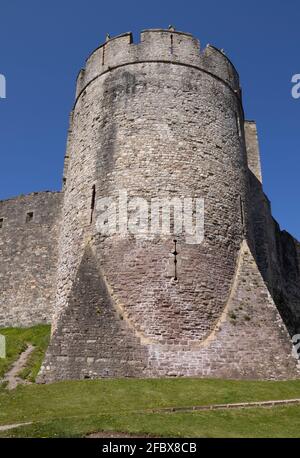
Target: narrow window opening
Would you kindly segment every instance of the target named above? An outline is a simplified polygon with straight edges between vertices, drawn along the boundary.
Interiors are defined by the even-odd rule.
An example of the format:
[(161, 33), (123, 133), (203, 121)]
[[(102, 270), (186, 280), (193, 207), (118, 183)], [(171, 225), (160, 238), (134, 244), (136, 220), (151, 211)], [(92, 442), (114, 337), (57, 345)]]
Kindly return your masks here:
[(105, 60), (105, 46), (103, 46), (102, 51), (102, 66), (104, 66)]
[(0, 218), (0, 229), (2, 229), (4, 221), (4, 218)]
[(243, 200), (240, 196), (240, 207), (241, 221), (243, 232), (245, 231), (245, 219), (244, 204)]
[(171, 34), (170, 37), (171, 44), (170, 49), (171, 54), (173, 54), (173, 34)]
[(239, 115), (236, 112), (235, 114), (236, 121), (237, 131), (240, 139), (241, 137), (242, 139), (242, 133), (240, 119)]
[(34, 216), (33, 212), (27, 212), (26, 217), (26, 223), (28, 223), (32, 221), (33, 219), (33, 214)]
[(91, 224), (93, 220), (93, 215), (95, 206), (96, 192), (96, 187), (97, 186), (93, 185), (92, 190), (91, 206), (90, 223)]
[(177, 254), (178, 256), (177, 247), (177, 240), (174, 240), (174, 250), (172, 254), (174, 255), (174, 280), (176, 281), (178, 280), (177, 271)]
[(175, 210), (173, 206), (171, 207), (170, 208), (170, 215), (169, 213), (170, 219), (170, 233), (176, 235), (174, 234), (175, 226), (175, 214), (174, 216)]

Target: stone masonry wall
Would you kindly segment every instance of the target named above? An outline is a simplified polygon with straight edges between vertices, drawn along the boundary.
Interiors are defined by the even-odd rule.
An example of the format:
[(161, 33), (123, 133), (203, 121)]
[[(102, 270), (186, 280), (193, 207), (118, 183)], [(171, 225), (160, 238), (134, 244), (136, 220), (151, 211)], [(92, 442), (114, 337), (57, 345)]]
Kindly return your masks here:
[[(174, 33), (172, 49), (170, 32), (150, 31), (144, 32), (142, 42), (135, 45), (126, 42), (127, 36), (114, 39), (105, 45), (105, 62), (111, 57), (108, 68), (104, 71), (100, 53), (94, 53), (87, 63), (84, 86), (79, 91), (71, 118), (68, 145), (68, 163), (67, 167), (62, 229), (60, 236), (57, 299), (53, 324), (53, 341), (59, 338), (60, 322), (69, 306), (71, 294), (88, 243), (94, 250), (98, 264), (106, 280), (111, 296), (138, 333), (145, 339), (178, 343), (187, 340), (204, 339), (220, 316), (229, 293), (239, 248), (247, 221), (247, 209), (241, 215), (241, 202), (246, 202), (247, 184), (246, 152), (242, 128), (243, 112), (238, 90), (238, 79), (233, 67), (222, 53), (211, 47), (201, 55), (197, 41), (187, 34)], [(126, 190), (128, 198), (141, 197), (150, 202), (151, 198), (205, 198), (205, 241), (199, 245), (186, 243), (185, 234), (178, 236), (178, 281), (174, 281), (173, 235), (138, 240), (130, 235), (113, 234), (107, 237), (98, 234), (96, 224), (98, 213), (97, 206), (91, 210), (94, 192), (96, 201), (102, 197), (118, 198), (120, 190)], [(112, 45), (115, 53), (109, 54)]]
[(260, 154), (258, 142), (258, 137), (256, 123), (253, 121), (245, 121), (244, 126), (245, 136), (247, 151), (247, 158), (248, 166), (250, 170), (256, 177), (262, 183), (262, 178), (261, 165)]
[(9, 326), (28, 326), (40, 323), (50, 323), (53, 311), (56, 282), (57, 244), (62, 193), (41, 192), (18, 197), (0, 202), (0, 255), (1, 259), (0, 270), (0, 327)]
[(292, 355), (292, 346), (288, 333), (272, 298), (257, 267), (255, 260), (246, 241), (242, 242), (236, 273), (230, 296), (223, 313), (210, 336), (203, 342), (195, 343), (192, 349), (186, 346), (150, 346), (149, 353), (149, 366), (148, 372), (151, 376), (178, 375), (200, 376), (245, 379), (281, 379), (298, 378), (300, 374), (299, 367)]
[[(272, 216), (270, 203), (263, 191), (256, 123), (244, 120), (238, 73), (224, 53), (209, 45), (202, 51), (198, 40), (187, 33), (160, 29), (142, 31), (139, 43), (133, 43), (132, 34), (127, 33), (109, 40), (91, 53), (77, 79), (75, 103), (70, 118), (64, 169), (64, 193), (47, 192), (35, 193), (0, 202), (0, 326), (28, 326), (40, 323), (52, 323), (52, 337), (39, 377), (40, 383), (70, 378), (195, 376), (258, 379), (283, 379), (299, 377), (299, 368), (291, 353), (290, 336), (300, 331), (300, 243), (281, 229)], [(150, 213), (146, 219), (148, 226), (141, 235), (132, 234), (117, 221), (117, 233), (101, 234), (97, 223), (100, 216), (99, 199), (110, 197), (118, 205), (121, 192), (127, 192), (128, 217), (131, 222), (139, 216), (131, 198), (144, 198), (151, 209), (151, 199), (204, 198), (204, 239), (202, 243), (188, 243), (186, 232), (149, 235), (147, 231), (151, 226)], [(176, 278), (174, 259), (174, 237), (177, 251)]]
[(299, 242), (286, 232), (281, 230), (279, 225), (272, 216), (271, 205), (269, 200), (263, 191), (262, 182), (259, 151), (257, 139), (257, 130), (254, 122), (246, 122), (245, 126), (247, 150), (247, 155), (249, 167), (250, 205), (251, 216), (250, 218), (254, 240), (254, 249), (256, 262), (271, 295), (291, 336), (300, 332), (300, 271)]
[(126, 322), (116, 309), (111, 299), (103, 274), (99, 269), (92, 249), (87, 246), (78, 271), (70, 296), (68, 306), (59, 322), (52, 339), (45, 360), (41, 369), (39, 380), (50, 382), (55, 380), (106, 377), (121, 377), (125, 376), (138, 377), (144, 377), (147, 360), (147, 349), (141, 345), (139, 337), (128, 326)]
[[(243, 112), (236, 71), (225, 55), (211, 46), (200, 52), (198, 41), (188, 34), (156, 30), (143, 32), (141, 42), (135, 45), (129, 33), (108, 41), (92, 54), (78, 77), (75, 106), (72, 112), (68, 143), (65, 192), (60, 239), (57, 296), (51, 341), (40, 376), (40, 381), (52, 381), (58, 378), (78, 378), (104, 376), (149, 376), (188, 375), (256, 378), (285, 378), (297, 376), (296, 363), (292, 358), (289, 337), (257, 267), (251, 210), (252, 187), (249, 178), (248, 167), (251, 151), (246, 149)], [(141, 196), (145, 199), (173, 197), (203, 197), (205, 202), (205, 238), (202, 244), (187, 244), (184, 233), (176, 237), (178, 252), (178, 278), (174, 280), (174, 235), (136, 237), (129, 233), (99, 234), (96, 223), (99, 216), (98, 199), (109, 197), (117, 201), (121, 190), (127, 191), (128, 199)], [(274, 337), (274, 348), (280, 359), (274, 366), (274, 356), (265, 342)], [(251, 164), (257, 170), (259, 158), (254, 145)]]
[(292, 356), (292, 347), (286, 328), (268, 291), (247, 243), (243, 241), (237, 263), (236, 272), (230, 295), (221, 317), (215, 325), (212, 333), (203, 341), (194, 341), (193, 345), (182, 342), (178, 344), (148, 342), (142, 339), (111, 299), (101, 271), (95, 267), (97, 262), (91, 249), (87, 249), (82, 261), (67, 310), (59, 324), (57, 337), (53, 339), (39, 377), (40, 382), (48, 382), (67, 378), (134, 377), (194, 376), (245, 379), (283, 379), (298, 378), (300, 374), (296, 360)]
[[(124, 308), (137, 330), (147, 338), (158, 340), (191, 340), (205, 337), (220, 314), (229, 291), (242, 233), (240, 201), (245, 195), (245, 154), (236, 123), (236, 113), (240, 114), (237, 98), (224, 84), (197, 70), (160, 63), (132, 65), (129, 69), (120, 68), (89, 85), (84, 99), (90, 116), (83, 119), (88, 123), (91, 115), (96, 135), (84, 138), (96, 155), (96, 190), (97, 198), (108, 196), (118, 199), (119, 190), (127, 190), (128, 200), (133, 197), (143, 197), (150, 203), (152, 198), (183, 197), (203, 197), (205, 207), (205, 238), (202, 244), (187, 244), (184, 233), (176, 237), (178, 242), (178, 282), (174, 282), (173, 235), (159, 236), (150, 239), (117, 234), (103, 238), (97, 234), (96, 222), (99, 214), (96, 207), (92, 226), (93, 240), (99, 261), (116, 302)], [(78, 119), (82, 120), (84, 111), (79, 101), (74, 114), (81, 107)]]
[[(68, 144), (68, 167), (63, 214), (64, 220), (61, 237), (58, 296), (54, 329), (60, 312), (66, 307), (69, 294), (87, 242), (91, 236), (103, 252), (98, 254), (101, 264), (106, 258), (113, 275), (108, 280), (112, 287), (120, 288), (120, 280), (128, 271), (124, 293), (132, 289), (133, 295), (140, 294), (134, 273), (130, 273), (130, 257), (135, 257), (129, 240), (117, 239), (98, 244), (95, 223), (97, 216), (96, 210), (92, 224), (90, 220), (92, 195), (94, 185), (97, 199), (108, 196), (116, 197), (120, 189), (127, 189), (129, 197), (136, 196), (145, 198), (174, 196), (206, 198), (207, 209), (206, 214), (207, 246), (193, 249), (183, 243), (181, 249), (185, 251), (179, 259), (182, 279), (189, 276), (188, 271), (193, 269), (194, 277), (186, 287), (166, 286), (165, 304), (180, 297), (180, 305), (185, 301), (189, 310), (190, 327), (195, 328), (194, 323), (201, 320), (203, 324), (197, 328), (202, 335), (206, 334), (215, 318), (219, 314), (228, 291), (243, 230), (241, 220), (240, 199), (245, 199), (246, 185), (246, 162), (243, 138), (238, 126), (243, 116), (239, 98), (236, 92), (238, 77), (225, 55), (211, 47), (201, 57), (197, 40), (187, 34), (174, 34), (172, 52), (169, 48), (170, 33), (161, 31), (143, 32), (142, 43), (131, 45), (127, 35), (116, 38), (105, 44), (105, 65), (97, 51), (88, 59), (85, 76), (85, 87), (80, 90), (73, 112)], [(170, 284), (172, 276), (168, 267), (173, 246), (173, 239), (171, 235), (160, 247), (156, 242), (148, 244), (148, 249), (159, 262), (151, 265), (159, 284), (151, 286), (160, 289), (160, 276), (166, 285)], [(137, 326), (146, 327), (145, 319), (155, 323), (156, 305), (152, 298), (133, 297), (124, 302), (136, 303), (136, 309), (132, 314)], [(206, 286), (204, 302), (205, 312), (200, 313), (190, 304), (193, 296), (201, 297), (201, 289), (195, 292), (196, 274)], [(199, 256), (203, 259), (203, 270), (197, 274), (193, 264)], [(171, 329), (170, 323), (164, 319), (166, 329)], [(201, 64), (205, 71), (191, 64)], [(119, 302), (123, 302), (121, 290)], [(137, 277), (140, 267), (136, 266)], [(109, 51), (112, 46), (115, 53)], [(175, 313), (172, 318), (177, 321)], [(136, 251), (141, 251), (138, 245)]]

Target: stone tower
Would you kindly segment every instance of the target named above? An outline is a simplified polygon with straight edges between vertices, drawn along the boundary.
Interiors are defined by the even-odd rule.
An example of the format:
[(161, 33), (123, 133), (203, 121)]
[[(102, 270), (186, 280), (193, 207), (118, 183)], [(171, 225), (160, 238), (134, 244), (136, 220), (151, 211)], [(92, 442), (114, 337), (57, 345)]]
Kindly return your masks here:
[[(291, 342), (285, 325), (271, 295), (272, 285), (267, 283), (267, 271), (259, 268), (256, 251), (258, 246), (252, 206), (254, 188), (262, 196), (260, 168), (255, 123), (245, 123), (238, 74), (225, 54), (210, 45), (201, 51), (198, 40), (189, 34), (170, 30), (147, 30), (142, 32), (140, 43), (134, 44), (130, 32), (110, 39), (91, 54), (77, 79), (76, 100), (71, 115), (64, 174), (64, 194), (59, 241), (56, 300), (52, 325), (52, 338), (40, 375), (40, 381), (50, 381), (64, 378), (190, 376), (212, 376), (246, 378), (285, 378), (297, 376), (296, 361), (291, 355)], [(199, 244), (189, 241), (185, 230), (174, 235), (172, 216), (169, 231), (148, 235), (147, 230), (152, 223), (148, 212), (145, 233), (134, 234), (127, 229), (141, 200), (149, 203), (148, 211), (156, 200), (170, 203), (171, 215), (173, 202), (182, 202), (186, 199), (204, 200), (204, 238)], [(106, 198), (128, 207), (127, 219), (119, 215), (115, 232), (101, 233), (97, 224), (100, 214), (99, 202)]]

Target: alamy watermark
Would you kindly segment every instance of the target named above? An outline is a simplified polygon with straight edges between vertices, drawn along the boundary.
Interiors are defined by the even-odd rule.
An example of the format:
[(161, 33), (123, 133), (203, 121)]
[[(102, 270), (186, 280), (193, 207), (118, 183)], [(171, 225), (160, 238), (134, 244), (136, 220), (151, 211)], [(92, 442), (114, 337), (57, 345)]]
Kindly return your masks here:
[(293, 98), (296, 99), (300, 98), (300, 74), (295, 74), (294, 76), (293, 74), (291, 81), (294, 85), (292, 88), (291, 93)]
[(106, 197), (98, 199), (96, 203), (97, 216), (96, 219), (96, 228), (98, 233), (105, 236), (111, 236), (117, 234), (124, 236), (130, 234), (140, 238), (152, 238), (156, 236), (176, 236), (183, 235), (187, 244), (201, 244), (204, 238), (204, 199), (196, 197), (171, 197), (159, 198), (155, 197), (148, 200), (143, 197), (133, 197), (129, 198), (126, 190), (120, 190), (118, 197)]
[(6, 97), (6, 79), (4, 75), (2, 74), (0, 74), (0, 99), (5, 99)]
[(6, 358), (6, 340), (5, 336), (4, 336), (0, 334), (0, 359)]

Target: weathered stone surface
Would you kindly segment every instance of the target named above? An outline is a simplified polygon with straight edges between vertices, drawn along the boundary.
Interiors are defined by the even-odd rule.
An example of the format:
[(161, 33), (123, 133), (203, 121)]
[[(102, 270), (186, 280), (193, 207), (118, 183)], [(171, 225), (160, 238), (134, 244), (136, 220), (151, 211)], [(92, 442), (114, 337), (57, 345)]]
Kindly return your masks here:
[(248, 165), (250, 172), (252, 172), (260, 182), (262, 182), (262, 178), (261, 165), (257, 130), (255, 121), (245, 121), (244, 127), (246, 144), (247, 158)]
[[(28, 228), (20, 240), (23, 226), (18, 222), (16, 236), (7, 248), (9, 262), (20, 268), (11, 246), (20, 243), (32, 248), (25, 271), (36, 279), (40, 261), (32, 257), (41, 240), (47, 244), (47, 254), (40, 270), (44, 282), (37, 295), (41, 305), (34, 318), (24, 312), (28, 320), (48, 320), (52, 314), (52, 338), (39, 379), (46, 382), (69, 378), (120, 377), (200, 376), (273, 379), (294, 378), (298, 376), (297, 361), (290, 356), (292, 347), (288, 331), (292, 334), (300, 328), (299, 243), (280, 229), (272, 217), (269, 203), (263, 192), (259, 152), (255, 122), (245, 122), (241, 100), (238, 74), (225, 54), (210, 45), (201, 51), (198, 40), (188, 34), (167, 30), (148, 30), (141, 33), (141, 43), (133, 44), (131, 34), (125, 34), (108, 41), (92, 53), (77, 78), (76, 99), (71, 115), (64, 171), (64, 188), (52, 204), (44, 201), (53, 224), (35, 236)], [(142, 197), (150, 204), (152, 198), (203, 198), (205, 205), (205, 237), (201, 244), (187, 244), (186, 231), (176, 237), (177, 279), (174, 279), (174, 235), (138, 236), (129, 233), (99, 234), (96, 224), (100, 212), (95, 202), (104, 197), (118, 198), (121, 190), (126, 190), (128, 198)], [(2, 288), (8, 303), (14, 301), (13, 290), (21, 291), (13, 307), (0, 309), (7, 321), (18, 322), (22, 309), (35, 311), (35, 299), (30, 296), (25, 306), (24, 299), (28, 281), (18, 283), (13, 276), (7, 275), (14, 289)], [(3, 226), (0, 233), (4, 244), (7, 239)], [(47, 293), (51, 296), (49, 303), (44, 302)], [(3, 272), (10, 272), (11, 266), (6, 265)], [(45, 275), (45, 265), (51, 266), (49, 272)], [(15, 211), (14, 202), (7, 210)], [(55, 299), (54, 314), (50, 313)]]
[(0, 231), (0, 255), (1, 259), (0, 272), (0, 327), (9, 326), (27, 326), (40, 323), (50, 323), (53, 311), (56, 286), (57, 246), (62, 193), (40, 192), (0, 202), (0, 217), (2, 221)]

